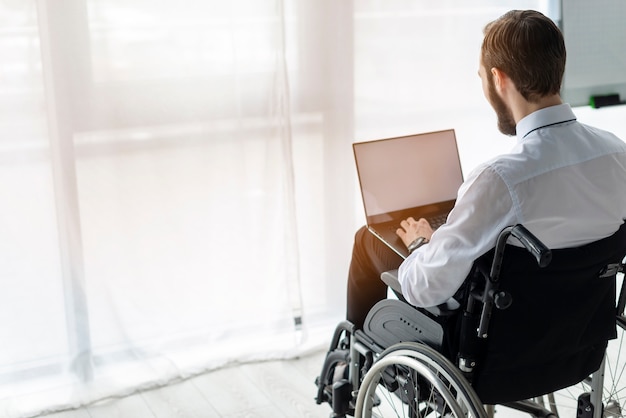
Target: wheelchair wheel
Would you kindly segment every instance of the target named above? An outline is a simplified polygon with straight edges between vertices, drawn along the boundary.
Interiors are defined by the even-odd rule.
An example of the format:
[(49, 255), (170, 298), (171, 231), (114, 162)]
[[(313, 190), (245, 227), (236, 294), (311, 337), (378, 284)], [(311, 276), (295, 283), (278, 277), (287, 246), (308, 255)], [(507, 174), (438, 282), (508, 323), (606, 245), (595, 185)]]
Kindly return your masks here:
[[(626, 317), (619, 317), (617, 323), (617, 339), (609, 341), (605, 358), (604, 377), (600, 378), (595, 374), (578, 385), (564, 389), (554, 394), (554, 406), (560, 417), (593, 417), (589, 404), (589, 395), (584, 394), (602, 393), (602, 400), (603, 410), (601, 415), (596, 415), (605, 418), (626, 417), (626, 354), (622, 351), (626, 346)], [(595, 383), (600, 388), (594, 391), (594, 379), (600, 379)]]
[(363, 378), (356, 402), (355, 417), (409, 417), (413, 418), (430, 417), (465, 417), (486, 418), (487, 414), (479, 398), (459, 370), (441, 354), (429, 347), (418, 343), (400, 343), (392, 346), (383, 352)]

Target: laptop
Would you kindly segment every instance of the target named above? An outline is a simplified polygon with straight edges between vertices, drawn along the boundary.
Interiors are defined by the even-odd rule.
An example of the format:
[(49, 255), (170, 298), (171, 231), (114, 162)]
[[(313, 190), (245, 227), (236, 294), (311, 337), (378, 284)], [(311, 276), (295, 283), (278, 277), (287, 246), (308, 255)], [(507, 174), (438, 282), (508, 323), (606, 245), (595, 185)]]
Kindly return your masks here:
[(407, 136), (354, 143), (353, 148), (368, 230), (381, 240), (403, 258), (408, 256), (407, 248), (395, 232), (400, 226), (401, 221), (411, 216), (416, 219), (427, 218), (434, 230), (444, 222), (455, 203), (458, 190), (463, 180), (455, 133), (453, 129)]

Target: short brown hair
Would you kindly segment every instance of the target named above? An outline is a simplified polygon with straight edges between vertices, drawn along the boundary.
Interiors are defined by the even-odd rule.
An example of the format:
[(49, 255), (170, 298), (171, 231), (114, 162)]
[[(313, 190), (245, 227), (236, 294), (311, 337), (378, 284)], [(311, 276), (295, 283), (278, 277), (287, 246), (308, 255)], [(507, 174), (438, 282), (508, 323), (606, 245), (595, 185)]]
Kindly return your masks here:
[(553, 21), (539, 12), (532, 10), (512, 10), (487, 25), (484, 30), (484, 38), (481, 50), (483, 64), (489, 75), (491, 68), (497, 68), (507, 74), (515, 84), (520, 94), (528, 101), (535, 102), (542, 97), (560, 92), (565, 67), (566, 55), (565, 45), (562, 33)]

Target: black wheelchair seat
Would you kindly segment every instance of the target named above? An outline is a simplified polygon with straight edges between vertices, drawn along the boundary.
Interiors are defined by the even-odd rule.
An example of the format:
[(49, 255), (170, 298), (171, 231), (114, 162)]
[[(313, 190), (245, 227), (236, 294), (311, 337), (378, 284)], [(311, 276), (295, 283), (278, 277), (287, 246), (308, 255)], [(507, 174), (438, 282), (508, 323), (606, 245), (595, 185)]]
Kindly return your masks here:
[[(607, 266), (618, 266), (626, 253), (626, 228), (623, 224), (616, 233), (609, 237), (580, 247), (552, 250), (552, 262), (542, 269), (525, 249), (516, 247), (507, 248), (507, 256), (503, 260), (499, 290), (512, 295), (512, 303), (507, 309), (495, 310), (489, 322), (489, 337), (484, 340), (473, 380), (474, 389), (485, 403), (498, 403), (528, 398), (540, 395), (575, 384), (597, 369), (602, 361), (608, 340), (616, 338), (616, 301), (615, 271), (606, 271)], [(490, 252), (477, 262), (490, 262), (494, 254)]]

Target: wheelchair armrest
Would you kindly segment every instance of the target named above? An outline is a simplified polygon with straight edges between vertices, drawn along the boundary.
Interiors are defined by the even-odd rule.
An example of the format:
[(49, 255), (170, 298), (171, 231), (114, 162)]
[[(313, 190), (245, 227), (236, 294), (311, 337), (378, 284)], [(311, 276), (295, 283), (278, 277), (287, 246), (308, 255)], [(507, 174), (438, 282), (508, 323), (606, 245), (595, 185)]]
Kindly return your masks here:
[(381, 280), (397, 294), (402, 296), (402, 291), (401, 286), (398, 279), (398, 270), (385, 271), (381, 275)]
[[(422, 308), (436, 316), (442, 317), (451, 315), (460, 308), (460, 303), (452, 297), (445, 302), (439, 305), (430, 307)], [(398, 279), (398, 270), (385, 271), (381, 275), (381, 280), (396, 293), (397, 296), (403, 300), (401, 286)]]

